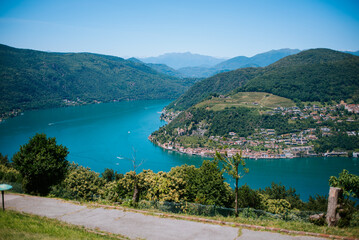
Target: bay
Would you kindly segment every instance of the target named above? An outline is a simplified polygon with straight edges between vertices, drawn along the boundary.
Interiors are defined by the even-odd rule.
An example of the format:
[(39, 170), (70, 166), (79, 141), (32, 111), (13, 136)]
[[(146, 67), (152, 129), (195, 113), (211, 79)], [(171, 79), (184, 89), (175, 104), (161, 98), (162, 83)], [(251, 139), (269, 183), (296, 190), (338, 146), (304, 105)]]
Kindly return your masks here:
[[(133, 158), (134, 151), (138, 162), (144, 161), (139, 170), (150, 169), (156, 172), (161, 171), (168, 171), (173, 167), (185, 164), (200, 166), (204, 158), (197, 156), (192, 156), (165, 150), (153, 144), (147, 139), (150, 134), (166, 123), (159, 119), (161, 110), (171, 101), (167, 100), (147, 100), (145, 101), (135, 101), (100, 104), (32, 111), (27, 112), (23, 115), (12, 119), (8, 119), (0, 123), (0, 152), (10, 157), (19, 150), (20, 146), (27, 143), (29, 139), (37, 133), (44, 133), (49, 137), (56, 137), (58, 143), (66, 146), (69, 150), (68, 160), (90, 168), (95, 171), (101, 173), (106, 168), (111, 168), (121, 173), (125, 173), (132, 170), (132, 165), (128, 158)], [(359, 174), (359, 160), (354, 158), (318, 158), (270, 159), (247, 160), (247, 165), (250, 171), (241, 181), (242, 185), (246, 183), (251, 187), (256, 189), (268, 186), (273, 182), (281, 183), (288, 187), (295, 188), (303, 200), (307, 200), (310, 195), (318, 194), (322, 195), (327, 194), (329, 189), (328, 182), (329, 177), (333, 175), (337, 176), (343, 169), (348, 169), (350, 173)], [(233, 187), (233, 182), (228, 179), (227, 180)]]

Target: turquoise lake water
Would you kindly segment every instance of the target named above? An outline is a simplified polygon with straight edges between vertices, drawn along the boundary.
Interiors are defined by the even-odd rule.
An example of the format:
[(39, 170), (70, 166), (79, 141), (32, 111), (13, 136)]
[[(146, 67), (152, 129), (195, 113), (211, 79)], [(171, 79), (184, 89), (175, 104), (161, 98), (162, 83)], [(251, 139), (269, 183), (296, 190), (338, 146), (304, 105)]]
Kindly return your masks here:
[[(147, 138), (151, 133), (166, 123), (159, 119), (161, 110), (171, 101), (167, 100), (147, 100), (143, 101), (124, 102), (90, 105), (25, 112), (22, 116), (7, 120), (0, 123), (0, 152), (10, 157), (19, 150), (20, 145), (27, 143), (30, 137), (38, 133), (46, 133), (48, 137), (56, 137), (58, 143), (66, 146), (69, 150), (68, 160), (90, 168), (97, 172), (102, 172), (106, 168), (111, 168), (123, 174), (132, 169), (132, 164), (125, 158), (131, 158), (135, 148), (137, 161), (145, 160), (140, 169), (151, 169), (156, 172), (161, 171), (168, 171), (173, 167), (185, 164), (200, 166), (204, 158), (197, 156), (192, 156), (164, 150), (151, 143)], [(329, 176), (336, 175), (344, 169), (348, 169), (350, 173), (359, 174), (359, 160), (354, 158), (319, 158), (271, 159), (247, 160), (247, 165), (250, 171), (241, 181), (256, 189), (269, 186), (272, 182), (281, 183), (288, 187), (294, 187), (304, 200), (308, 199), (309, 195), (322, 194), (327, 194), (329, 190), (328, 182)]]

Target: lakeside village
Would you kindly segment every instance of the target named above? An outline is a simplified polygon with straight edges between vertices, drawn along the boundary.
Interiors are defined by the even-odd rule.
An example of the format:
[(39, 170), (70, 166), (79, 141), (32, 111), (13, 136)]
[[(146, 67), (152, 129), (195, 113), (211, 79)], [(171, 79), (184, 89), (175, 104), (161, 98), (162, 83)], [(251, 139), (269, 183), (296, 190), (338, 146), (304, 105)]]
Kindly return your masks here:
[[(315, 156), (348, 156), (348, 152), (329, 152), (321, 154), (315, 154), (313, 142), (318, 139), (318, 135), (325, 136), (329, 136), (333, 135), (333, 129), (324, 126), (317, 128), (310, 128), (299, 132), (277, 135), (274, 129), (256, 129), (255, 133), (247, 137), (238, 136), (235, 132), (228, 132), (229, 137), (213, 136), (209, 136), (209, 140), (214, 142), (221, 146), (220, 149), (214, 149), (202, 147), (198, 147), (194, 148), (190, 147), (185, 148), (178, 143), (168, 142), (162, 144), (158, 142), (150, 135), (148, 139), (161, 147), (168, 150), (175, 151), (192, 155), (197, 155), (209, 157), (213, 157), (216, 150), (223, 155), (226, 151), (229, 157), (241, 152), (243, 157), (248, 158), (255, 159), (308, 157)], [(302, 109), (295, 107), (291, 107), (287, 108), (279, 107), (267, 112), (267, 114), (276, 114), (289, 115), (291, 120), (304, 119), (312, 118), (318, 125), (326, 121), (331, 120), (338, 123), (345, 121), (350, 122), (358, 121), (359, 117), (359, 104), (347, 104), (342, 101), (336, 106), (319, 107), (315, 105), (311, 106), (306, 106)], [(175, 118), (180, 113), (166, 112), (164, 111), (161, 117), (165, 121), (169, 122)], [(178, 128), (177, 132), (179, 136), (186, 136), (186, 129)], [(349, 131), (345, 133), (349, 136), (359, 136), (359, 131)], [(359, 152), (354, 152), (352, 157), (359, 157)], [(345, 111), (352, 114), (348, 115), (344, 114)]]

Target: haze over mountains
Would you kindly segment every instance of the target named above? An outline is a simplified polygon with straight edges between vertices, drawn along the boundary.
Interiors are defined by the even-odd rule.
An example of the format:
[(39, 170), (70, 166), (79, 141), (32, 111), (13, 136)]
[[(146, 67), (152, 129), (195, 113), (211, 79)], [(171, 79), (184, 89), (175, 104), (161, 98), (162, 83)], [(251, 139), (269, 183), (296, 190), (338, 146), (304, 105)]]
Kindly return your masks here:
[(197, 54), (193, 54), (189, 52), (184, 52), (186, 53), (168, 53), (161, 55), (157, 57), (139, 58), (142, 62), (146, 63), (165, 64), (170, 67), (176, 69), (182, 68), (185, 67), (198, 67), (196, 66), (208, 67), (213, 66), (227, 59), (221, 58), (216, 58), (214, 57)]
[(140, 60), (146, 63), (159, 64), (164, 64), (172, 68), (170, 72), (169, 69), (164, 70), (172, 76), (178, 76), (194, 78), (204, 78), (212, 76), (218, 73), (248, 67), (264, 67), (284, 57), (301, 52), (297, 49), (280, 49), (278, 50), (272, 50), (268, 52), (258, 54), (252, 57), (240, 56), (226, 60), (196, 54), (186, 53), (172, 53), (166, 54), (156, 57), (141, 59)]

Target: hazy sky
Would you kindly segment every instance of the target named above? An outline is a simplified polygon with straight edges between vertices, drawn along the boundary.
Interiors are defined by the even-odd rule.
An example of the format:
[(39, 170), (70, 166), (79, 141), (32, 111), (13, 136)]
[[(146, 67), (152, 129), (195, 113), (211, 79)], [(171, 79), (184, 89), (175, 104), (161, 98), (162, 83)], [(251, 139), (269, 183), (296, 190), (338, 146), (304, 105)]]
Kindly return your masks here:
[(20, 48), (62, 52), (91, 52), (126, 57), (136, 57), (155, 56), (168, 52), (189, 52), (220, 57), (249, 56), (274, 49), (287, 48), (305, 49), (322, 47), (340, 50), (359, 50), (359, 1), (339, 0), (335, 1), (315, 0), (220, 0), (216, 1), (206, 0), (95, 0), (0, 0), (0, 43)]

